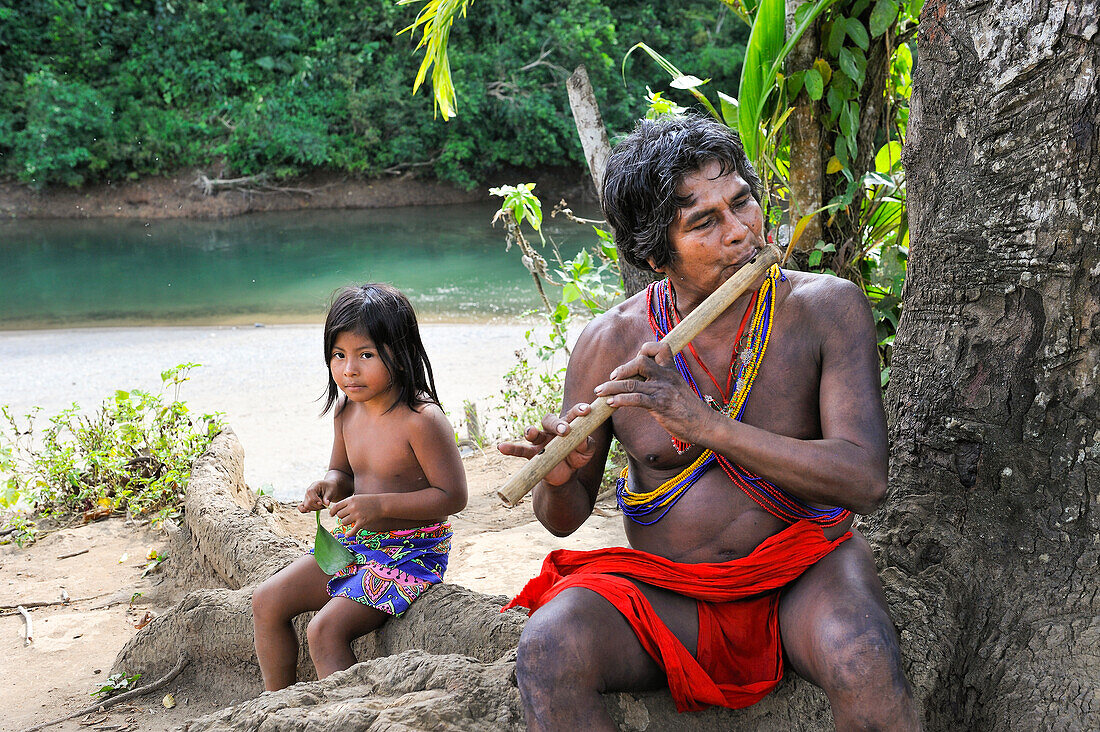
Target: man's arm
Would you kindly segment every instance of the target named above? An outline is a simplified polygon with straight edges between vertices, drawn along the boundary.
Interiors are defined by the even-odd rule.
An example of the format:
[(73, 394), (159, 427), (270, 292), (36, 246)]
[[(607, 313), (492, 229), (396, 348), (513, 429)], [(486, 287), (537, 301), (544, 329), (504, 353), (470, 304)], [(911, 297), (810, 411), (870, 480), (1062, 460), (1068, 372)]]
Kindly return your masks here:
[[(551, 471), (533, 490), (533, 505), (536, 516), (549, 531), (558, 536), (566, 536), (576, 530), (590, 515), (598, 493), (612, 437), (612, 421), (608, 420), (593, 432), (582, 445)], [(566, 374), (561, 415), (545, 415), (540, 428), (530, 427), (524, 433), (528, 443), (505, 442), (497, 447), (503, 454), (531, 458), (540, 452), (553, 436), (566, 434), (570, 428), (569, 423), (578, 417), (588, 413), (594, 386), (602, 381), (610, 370), (608, 354), (616, 354), (614, 316), (609, 313), (589, 324), (581, 335), (572, 352)]]

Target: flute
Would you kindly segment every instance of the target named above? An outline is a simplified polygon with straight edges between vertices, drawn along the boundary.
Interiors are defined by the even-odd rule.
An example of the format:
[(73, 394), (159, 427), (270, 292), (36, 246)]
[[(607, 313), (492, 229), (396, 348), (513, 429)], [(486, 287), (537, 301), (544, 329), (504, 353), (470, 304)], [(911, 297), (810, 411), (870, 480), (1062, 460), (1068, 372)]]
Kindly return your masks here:
[[(496, 493), (507, 506), (514, 506), (559, 463), (574, 450), (612, 414), (616, 407), (608, 405), (605, 397), (598, 397), (590, 405), (590, 412), (571, 421), (569, 434), (554, 436), (546, 445), (543, 451), (530, 460), (507, 481)], [(773, 246), (767, 245), (749, 261), (661, 339), (660, 343), (667, 345), (674, 355), (681, 350), (746, 291), (756, 280), (767, 272), (772, 265), (780, 262), (780, 251)]]

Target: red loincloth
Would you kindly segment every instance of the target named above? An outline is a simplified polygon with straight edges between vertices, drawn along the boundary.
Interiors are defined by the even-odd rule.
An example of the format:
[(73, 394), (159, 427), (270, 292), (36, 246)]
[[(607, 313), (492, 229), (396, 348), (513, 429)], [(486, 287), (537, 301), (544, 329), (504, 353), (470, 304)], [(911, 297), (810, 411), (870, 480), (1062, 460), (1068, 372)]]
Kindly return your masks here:
[[(504, 609), (517, 606), (528, 607), (532, 613), (568, 587), (583, 587), (599, 593), (624, 615), (645, 650), (665, 671), (677, 711), (699, 711), (713, 704), (737, 709), (754, 704), (770, 692), (782, 678), (783, 668), (778, 619), (779, 590), (851, 536), (849, 532), (830, 543), (820, 527), (803, 519), (763, 541), (749, 556), (724, 563), (680, 564), (656, 555), (621, 547), (590, 551), (555, 550), (546, 557), (541, 571)], [(698, 661), (664, 625), (639, 589), (627, 577), (698, 600), (699, 627)]]

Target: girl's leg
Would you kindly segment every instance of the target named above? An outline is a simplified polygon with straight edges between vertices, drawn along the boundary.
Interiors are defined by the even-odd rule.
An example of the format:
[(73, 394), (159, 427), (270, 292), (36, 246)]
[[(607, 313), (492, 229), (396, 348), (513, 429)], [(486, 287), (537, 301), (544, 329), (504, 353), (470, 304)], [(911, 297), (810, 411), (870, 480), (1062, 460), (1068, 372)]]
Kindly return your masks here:
[(254, 592), (252, 599), (256, 651), (266, 690), (277, 690), (295, 683), (299, 644), (291, 622), (295, 616), (304, 612), (322, 608), (330, 599), (325, 587), (330, 576), (323, 573), (313, 556), (306, 554), (259, 585)]
[(357, 662), (351, 648), (352, 641), (379, 627), (391, 616), (384, 612), (345, 597), (333, 597), (310, 621), (307, 632), (309, 650), (319, 678), (324, 678), (336, 671), (349, 668)]

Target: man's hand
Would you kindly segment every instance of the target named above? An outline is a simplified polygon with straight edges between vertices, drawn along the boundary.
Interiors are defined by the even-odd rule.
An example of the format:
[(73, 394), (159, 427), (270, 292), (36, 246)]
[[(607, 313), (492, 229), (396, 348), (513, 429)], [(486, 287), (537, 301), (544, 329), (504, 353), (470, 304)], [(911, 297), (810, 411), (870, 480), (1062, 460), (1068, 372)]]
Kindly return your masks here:
[(380, 495), (358, 494), (349, 497), (332, 504), (329, 508), (330, 515), (337, 517), (344, 528), (345, 533), (353, 536), (361, 530), (376, 524), (382, 517)]
[[(564, 416), (549, 414), (543, 417), (541, 429), (533, 426), (526, 428), (524, 436), (528, 443), (514, 442), (506, 442), (498, 444), (498, 450), (503, 454), (531, 459), (543, 451), (546, 445), (553, 437), (567, 434), (571, 428), (570, 423), (577, 418), (589, 413), (591, 407), (586, 403), (579, 403), (570, 408)], [(589, 462), (595, 453), (595, 444), (590, 436), (586, 440), (550, 471), (543, 480), (544, 485), (553, 488), (566, 484), (573, 478), (577, 470)]]
[(307, 488), (303, 500), (298, 507), (299, 511), (304, 513), (325, 508), (338, 496), (340, 489), (336, 481), (325, 479), (315, 482)]
[(596, 395), (606, 398), (609, 405), (616, 407), (635, 407), (647, 410), (667, 432), (681, 440), (694, 444), (700, 442), (708, 432), (705, 424), (717, 414), (702, 402), (685, 382), (675, 367), (673, 355), (667, 345), (652, 341), (643, 344), (636, 357), (614, 369), (610, 375), (610, 380), (595, 387)]

